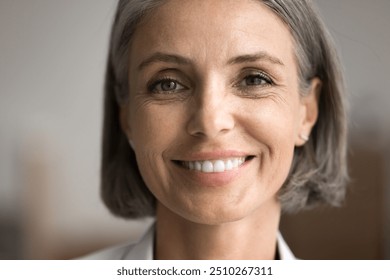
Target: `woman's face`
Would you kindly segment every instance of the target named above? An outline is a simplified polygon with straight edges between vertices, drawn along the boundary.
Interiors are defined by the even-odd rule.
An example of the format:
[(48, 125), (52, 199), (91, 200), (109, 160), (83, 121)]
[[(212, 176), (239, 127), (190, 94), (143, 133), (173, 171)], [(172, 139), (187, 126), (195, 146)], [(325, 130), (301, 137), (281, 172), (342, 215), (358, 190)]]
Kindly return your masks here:
[(316, 117), (316, 98), (311, 94), (304, 98), (300, 96), (292, 38), (286, 25), (272, 12), (259, 1), (246, 0), (240, 1), (232, 0), (210, 1), (170, 0), (152, 12), (139, 26), (134, 34), (129, 53), (129, 103), (122, 107), (121, 116), (122, 125), (129, 139), (133, 141), (138, 165), (145, 183), (160, 203), (174, 213), (188, 220), (199, 223), (216, 224), (238, 220), (270, 207), (278, 208), (277, 193), (286, 179), (292, 162), (294, 146), (305, 144), (299, 137), (300, 133), (308, 135)]

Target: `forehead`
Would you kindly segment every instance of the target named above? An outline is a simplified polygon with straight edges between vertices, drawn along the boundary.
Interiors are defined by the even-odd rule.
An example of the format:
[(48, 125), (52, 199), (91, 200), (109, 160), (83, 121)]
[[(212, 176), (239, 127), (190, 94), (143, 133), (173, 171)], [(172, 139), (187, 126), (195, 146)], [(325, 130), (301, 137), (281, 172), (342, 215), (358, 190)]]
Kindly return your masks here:
[(205, 60), (209, 59), (225, 61), (233, 56), (265, 51), (287, 63), (293, 59), (292, 37), (288, 28), (281, 19), (260, 1), (254, 0), (167, 0), (143, 19), (135, 31), (130, 52), (132, 62), (138, 62), (151, 53), (155, 52), (178, 53), (187, 57), (194, 57)]

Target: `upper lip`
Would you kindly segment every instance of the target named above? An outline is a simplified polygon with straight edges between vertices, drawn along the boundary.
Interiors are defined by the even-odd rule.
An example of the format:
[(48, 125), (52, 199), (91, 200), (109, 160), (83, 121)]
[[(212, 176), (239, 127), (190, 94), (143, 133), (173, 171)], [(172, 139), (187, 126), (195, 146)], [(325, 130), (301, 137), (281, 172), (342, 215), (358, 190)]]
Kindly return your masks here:
[(245, 157), (252, 156), (251, 154), (246, 152), (234, 150), (216, 150), (212, 151), (206, 151), (190, 153), (182, 156), (175, 159), (173, 160), (186, 161), (203, 161), (208, 160), (225, 159), (239, 157)]

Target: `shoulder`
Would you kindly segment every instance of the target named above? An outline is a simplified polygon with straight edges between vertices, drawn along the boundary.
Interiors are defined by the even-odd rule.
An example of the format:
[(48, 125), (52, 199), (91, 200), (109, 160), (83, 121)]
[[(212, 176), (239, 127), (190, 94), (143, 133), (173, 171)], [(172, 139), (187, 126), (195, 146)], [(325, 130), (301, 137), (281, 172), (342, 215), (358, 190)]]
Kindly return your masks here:
[(104, 249), (98, 251), (82, 257), (78, 260), (150, 260), (153, 258), (154, 234), (154, 226), (151, 226), (141, 238), (136, 242), (132, 242), (125, 244)]

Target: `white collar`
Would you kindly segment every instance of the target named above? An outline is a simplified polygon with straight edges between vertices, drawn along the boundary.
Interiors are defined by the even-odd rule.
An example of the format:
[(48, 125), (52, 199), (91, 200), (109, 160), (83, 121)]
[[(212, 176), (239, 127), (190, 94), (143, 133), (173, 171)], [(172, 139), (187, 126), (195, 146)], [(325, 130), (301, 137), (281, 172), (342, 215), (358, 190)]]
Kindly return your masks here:
[(297, 259), (292, 252), (287, 244), (279, 231), (278, 230), (277, 239), (277, 249), (279, 250), (279, 254), (280, 260), (297, 260)]
[[(154, 241), (155, 225), (153, 224), (140, 239), (139, 241), (123, 253), (122, 259), (133, 260), (153, 260)], [(277, 237), (277, 249), (279, 250), (279, 254), (280, 260), (297, 260), (293, 254), (285, 241), (282, 236), (280, 232), (278, 232)]]

